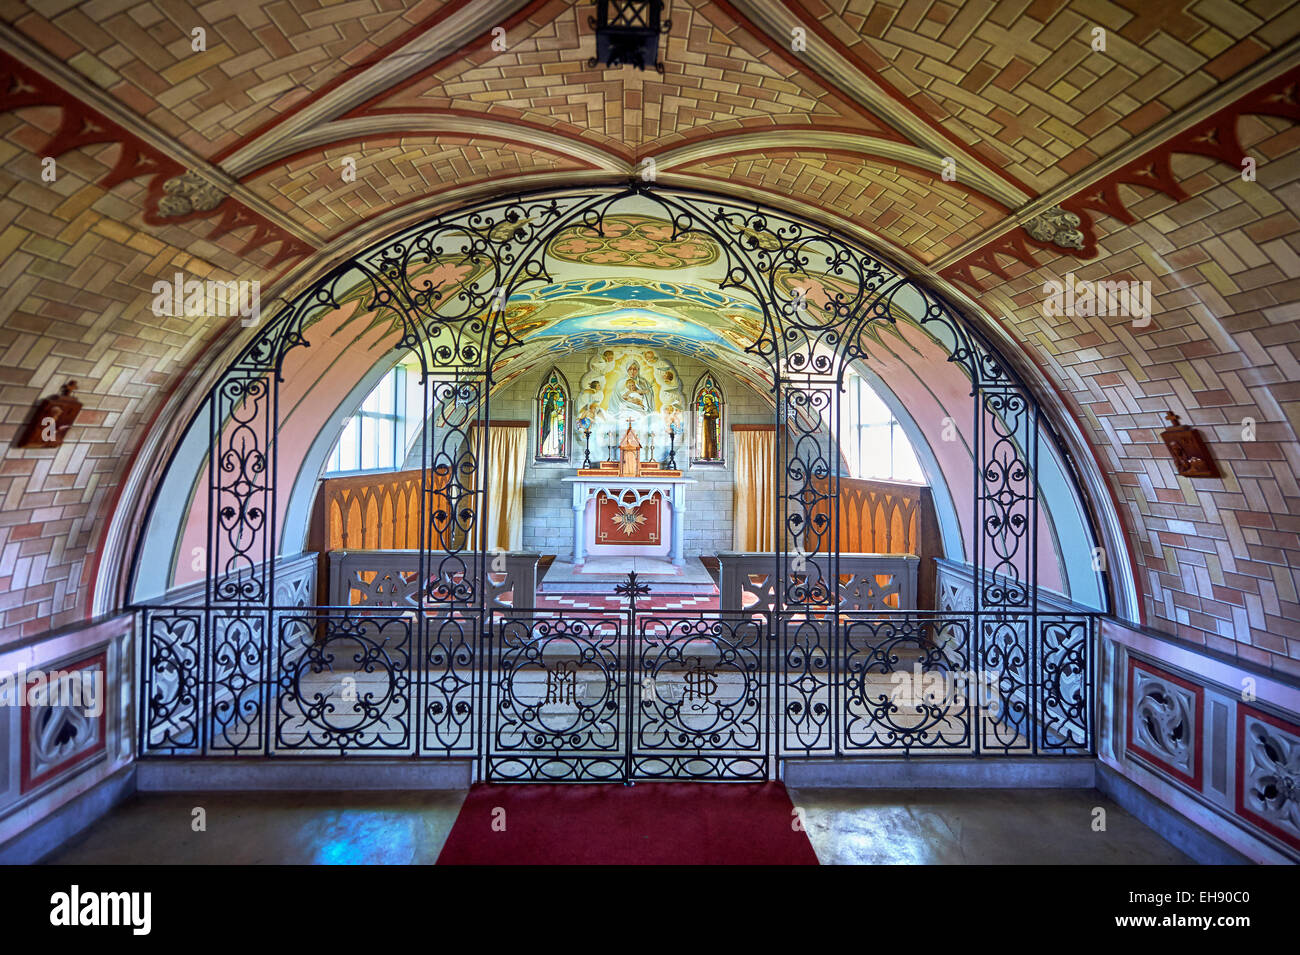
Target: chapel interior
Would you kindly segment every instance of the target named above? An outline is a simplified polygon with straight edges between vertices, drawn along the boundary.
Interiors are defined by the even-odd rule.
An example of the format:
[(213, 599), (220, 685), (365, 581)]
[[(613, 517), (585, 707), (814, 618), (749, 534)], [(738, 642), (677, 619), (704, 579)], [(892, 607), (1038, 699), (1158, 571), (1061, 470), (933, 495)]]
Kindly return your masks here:
[[(11, 433), (0, 468), (0, 863), (916, 863), (1295, 864), (1300, 848), (1300, 8), (1287, 0), (481, 0), (13, 1), (0, 6), (0, 394)], [(189, 811), (196, 793), (230, 838), (150, 835)], [(530, 821), (532, 841), (483, 838), (498, 803)], [(637, 834), (681, 798), (684, 834), (672, 847)], [(742, 798), (751, 823), (733, 839), (717, 824)]]

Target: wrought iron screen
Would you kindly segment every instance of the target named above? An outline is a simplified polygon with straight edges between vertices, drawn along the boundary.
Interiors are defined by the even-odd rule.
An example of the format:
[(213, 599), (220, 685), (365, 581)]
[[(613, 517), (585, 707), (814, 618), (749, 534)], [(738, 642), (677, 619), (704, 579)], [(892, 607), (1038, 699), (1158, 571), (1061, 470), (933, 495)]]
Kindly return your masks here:
[[(961, 313), (895, 266), (825, 228), (728, 198), (632, 183), (626, 187), (508, 197), (422, 223), (341, 264), (267, 322), (206, 398), (208, 453), (201, 498), (208, 508), (205, 586), (189, 601), (141, 605), (139, 749), (149, 755), (394, 756), (476, 759), (486, 777), (508, 779), (767, 778), (780, 758), (886, 753), (1017, 754), (1087, 753), (1093, 749), (1093, 616), (1043, 611), (1038, 596), (1039, 443), (1056, 440), (1031, 391)], [(770, 369), (778, 444), (774, 480), (778, 529), (768, 604), (740, 612), (553, 614), (534, 610), (523, 586), (505, 607), (482, 528), (492, 487), (486, 435), (495, 371), (523, 345), (504, 318), (506, 301), (519, 289), (549, 282), (547, 243), (574, 225), (601, 232), (605, 217), (625, 203), (656, 209), (678, 236), (705, 235), (721, 250), (722, 288), (745, 296), (761, 309), (764, 323), (747, 350)], [(419, 359), (428, 439), (422, 443), (419, 543), (413, 567), (380, 586), (365, 577), (366, 604), (316, 605), (312, 586), (286, 596), (277, 481), (277, 432), (284, 361), (319, 318), (353, 301), (399, 334), (399, 348)], [(906, 314), (932, 335), (970, 384), (975, 514), (969, 534), (975, 600), (968, 611), (844, 610), (838, 509), (840, 396), (849, 364), (870, 354), (868, 329)], [(834, 291), (813, 303), (803, 282), (832, 278)], [(432, 278), (446, 262), (467, 265), (453, 281)], [(401, 594), (385, 606), (389, 583)]]

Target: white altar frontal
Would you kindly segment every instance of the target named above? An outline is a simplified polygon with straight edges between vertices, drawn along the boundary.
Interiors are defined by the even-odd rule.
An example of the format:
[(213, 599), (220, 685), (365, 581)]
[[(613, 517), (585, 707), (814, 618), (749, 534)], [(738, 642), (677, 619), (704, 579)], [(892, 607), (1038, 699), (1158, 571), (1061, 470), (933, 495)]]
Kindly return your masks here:
[(661, 513), (666, 507), (669, 527), (669, 558), (673, 566), (682, 567), (685, 561), (683, 553), (684, 522), (686, 487), (697, 482), (693, 479), (676, 476), (641, 475), (634, 477), (623, 477), (612, 471), (608, 476), (582, 475), (562, 479), (572, 484), (573, 528), (572, 562), (576, 568), (587, 560), (588, 536), (587, 512), (589, 503), (602, 493), (628, 507), (637, 507), (659, 496)]

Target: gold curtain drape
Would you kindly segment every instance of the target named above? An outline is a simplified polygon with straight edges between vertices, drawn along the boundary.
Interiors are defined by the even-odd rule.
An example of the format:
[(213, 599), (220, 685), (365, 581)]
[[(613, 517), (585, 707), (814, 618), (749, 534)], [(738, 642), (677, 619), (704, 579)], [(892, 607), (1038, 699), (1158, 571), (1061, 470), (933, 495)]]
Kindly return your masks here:
[(518, 551), (522, 549), (523, 529), (523, 483), (528, 451), (528, 427), (491, 425), (488, 429), (488, 462), (491, 470), (487, 489), (487, 514), (483, 524), (484, 546), (487, 551)]
[(735, 503), (733, 547), (736, 551), (747, 552), (772, 551), (775, 546), (775, 513), (776, 507), (774, 482), (775, 430), (743, 430), (734, 432), (735, 462)]

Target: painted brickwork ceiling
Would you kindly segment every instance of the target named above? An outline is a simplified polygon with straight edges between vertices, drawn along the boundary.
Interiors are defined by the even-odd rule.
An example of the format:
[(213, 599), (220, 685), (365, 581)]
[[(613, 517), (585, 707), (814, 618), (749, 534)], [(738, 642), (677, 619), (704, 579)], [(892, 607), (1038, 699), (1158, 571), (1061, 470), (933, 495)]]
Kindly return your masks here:
[[(1300, 11), (1290, 2), (1204, 0), (933, 2), (670, 0), (663, 74), (591, 66), (590, 6), (562, 0), (400, 3), (283, 1), (202, 3), (0, 3), (0, 342), (6, 420), (17, 430), (35, 400), (75, 377), (85, 406), (73, 440), (57, 451), (7, 451), (0, 477), (0, 632), (18, 637), (87, 617), (105, 530), (131, 466), (165, 400), (243, 331), (230, 321), (153, 315), (151, 285), (179, 271), (201, 278), (261, 280), (265, 302), (292, 295), (327, 265), (400, 226), (477, 197), (539, 187), (619, 182), (653, 167), (660, 184), (707, 188), (792, 211), (848, 232), (924, 278), (1015, 339), (1085, 437), (1120, 513), (1148, 624), (1255, 662), (1300, 674), (1300, 495), (1295, 476), (1300, 459), (1300, 220)], [(1042, 287), (1075, 279), (1152, 282), (1152, 318), (1044, 315)], [(1206, 432), (1225, 471), (1220, 481), (1180, 481), (1157, 436), (1169, 409)], [(605, 249), (568, 246), (573, 277), (591, 277)]]

